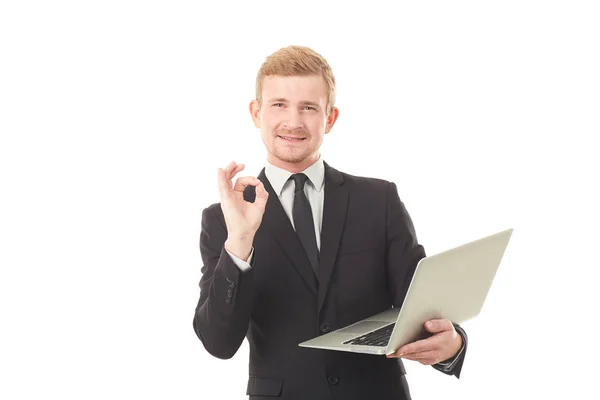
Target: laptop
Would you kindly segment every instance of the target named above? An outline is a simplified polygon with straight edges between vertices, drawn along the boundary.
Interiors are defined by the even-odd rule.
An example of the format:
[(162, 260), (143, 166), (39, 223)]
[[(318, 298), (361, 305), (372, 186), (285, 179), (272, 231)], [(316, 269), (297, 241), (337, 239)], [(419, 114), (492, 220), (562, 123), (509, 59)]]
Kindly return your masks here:
[(368, 318), (299, 344), (303, 347), (381, 355), (391, 354), (404, 345), (431, 335), (424, 329), (424, 323), (431, 319), (445, 318), (460, 324), (477, 316), (481, 310), (513, 232), (512, 228), (473, 241), (422, 259), (418, 263), (402, 306), (387, 310)]

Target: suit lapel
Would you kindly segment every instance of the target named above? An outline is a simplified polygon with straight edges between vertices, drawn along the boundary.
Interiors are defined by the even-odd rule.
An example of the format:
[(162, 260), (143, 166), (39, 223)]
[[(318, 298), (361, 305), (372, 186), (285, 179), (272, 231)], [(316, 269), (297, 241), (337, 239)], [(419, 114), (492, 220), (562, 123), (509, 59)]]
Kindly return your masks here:
[(318, 311), (320, 311), (326, 296), (329, 283), (334, 267), (339, 246), (345, 222), (348, 202), (348, 188), (344, 186), (344, 180), (341, 173), (325, 163), (325, 172), (324, 203), (320, 251), (320, 264), (318, 272), (318, 279), (319, 283), (318, 292)]
[[(340, 172), (325, 163), (325, 171), (324, 203), (320, 251), (320, 264), (318, 272), (318, 282), (300, 240), (297, 235), (274, 190), (266, 177), (264, 167), (257, 179), (262, 181), (269, 195), (262, 223), (268, 228), (283, 251), (307, 285), (318, 297), (318, 310), (320, 311), (325, 299), (331, 275), (333, 271), (346, 217), (348, 201), (348, 189), (344, 186), (344, 179)], [(253, 202), (255, 198), (255, 190), (254, 186), (248, 186), (244, 193), (245, 200)]]
[[(265, 211), (262, 222), (270, 231), (281, 248), (309, 288), (317, 295), (317, 281), (309, 260), (299, 238), (293, 228), (291, 223), (280, 202), (278, 197), (267, 178), (263, 169), (257, 178), (262, 181), (269, 194), (269, 198), (267, 202)], [(254, 201), (255, 195), (255, 188), (250, 185), (244, 193), (246, 201)]]

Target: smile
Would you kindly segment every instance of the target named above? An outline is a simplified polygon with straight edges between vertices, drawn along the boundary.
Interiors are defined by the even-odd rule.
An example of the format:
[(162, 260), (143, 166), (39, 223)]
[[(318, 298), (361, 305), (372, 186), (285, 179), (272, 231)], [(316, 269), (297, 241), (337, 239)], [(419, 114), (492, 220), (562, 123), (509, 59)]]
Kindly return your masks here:
[(301, 141), (307, 139), (305, 138), (298, 138), (292, 137), (280, 136), (278, 135), (279, 138), (289, 141), (294, 141), (296, 142)]

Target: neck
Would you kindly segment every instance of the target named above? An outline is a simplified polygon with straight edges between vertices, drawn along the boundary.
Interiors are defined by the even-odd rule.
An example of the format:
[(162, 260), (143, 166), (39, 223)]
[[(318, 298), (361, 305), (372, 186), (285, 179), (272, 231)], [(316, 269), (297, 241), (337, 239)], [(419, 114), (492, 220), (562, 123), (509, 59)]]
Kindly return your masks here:
[(292, 173), (299, 173), (305, 170), (319, 160), (319, 154), (318, 152), (297, 163), (287, 162), (274, 157), (269, 153), (267, 160), (273, 165), (277, 167), (285, 170)]

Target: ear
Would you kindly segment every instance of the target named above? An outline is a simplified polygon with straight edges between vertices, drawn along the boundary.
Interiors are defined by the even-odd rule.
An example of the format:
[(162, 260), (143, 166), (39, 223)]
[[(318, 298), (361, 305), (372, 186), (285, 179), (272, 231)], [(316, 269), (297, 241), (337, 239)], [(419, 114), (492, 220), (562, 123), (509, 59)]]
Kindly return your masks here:
[(335, 107), (333, 107), (331, 112), (327, 117), (326, 125), (325, 134), (329, 133), (331, 129), (332, 129), (339, 115), (339, 109)]
[(261, 123), (260, 116), (260, 106), (257, 100), (252, 100), (249, 106), (249, 110), (255, 126), (256, 128), (260, 128)]

